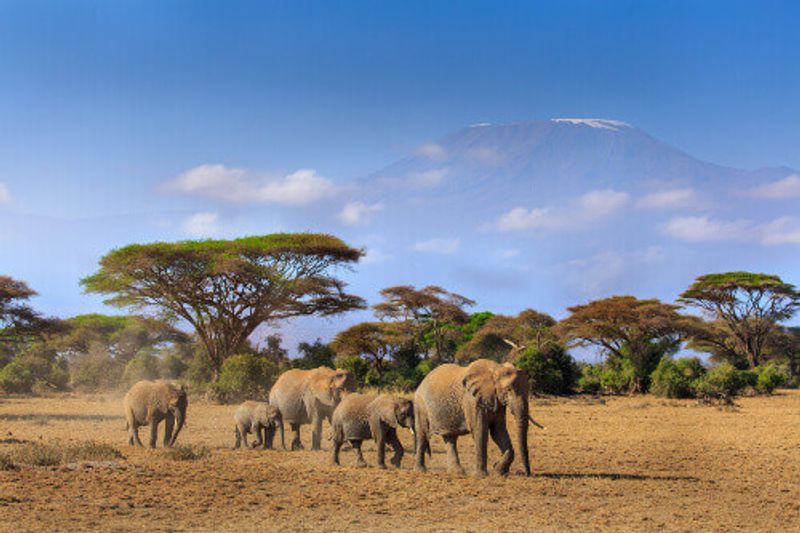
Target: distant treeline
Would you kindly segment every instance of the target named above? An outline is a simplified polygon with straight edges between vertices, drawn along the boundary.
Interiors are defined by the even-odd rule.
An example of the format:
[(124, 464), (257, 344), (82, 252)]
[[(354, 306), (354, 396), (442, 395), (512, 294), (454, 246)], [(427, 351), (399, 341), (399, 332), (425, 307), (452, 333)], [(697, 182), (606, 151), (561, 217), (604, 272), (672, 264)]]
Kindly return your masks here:
[[(362, 253), (332, 236), (312, 234), (280, 234), (227, 241), (196, 241), (134, 245), (112, 251), (101, 260), (99, 272), (81, 281), (87, 291), (108, 295), (108, 303), (138, 310), (138, 315), (83, 315), (63, 320), (41, 316), (27, 302), (36, 293), (21, 281), (0, 275), (0, 389), (11, 394), (63, 390), (103, 391), (123, 387), (141, 379), (167, 378), (185, 381), (193, 390), (224, 401), (264, 397), (277, 376), (288, 368), (338, 367), (350, 369), (361, 386), (413, 391), (430, 370), (443, 363), (466, 363), (479, 357), (512, 362), (528, 373), (534, 394), (606, 393), (617, 394), (652, 392), (661, 396), (728, 399), (745, 390), (766, 394), (781, 386), (797, 386), (800, 373), (800, 329), (782, 326), (800, 309), (800, 292), (777, 276), (745, 272), (702, 275), (682, 293), (675, 304), (629, 296), (615, 296), (568, 308), (570, 315), (561, 321), (529, 308), (514, 316), (471, 311), (473, 300), (439, 287), (394, 286), (381, 291), (382, 302), (372, 306), (375, 319), (343, 329), (328, 345), (319, 341), (299, 344), (300, 358), (289, 359), (278, 334), (255, 347), (250, 339), (257, 326), (303, 315), (327, 316), (367, 307), (363, 299), (346, 292), (344, 283), (332, 274), (336, 267), (356, 262)], [(578, 346), (595, 348), (602, 356), (599, 364), (577, 363), (568, 351)], [(672, 358), (684, 348), (708, 354), (710, 369), (695, 358)], [(176, 326), (189, 325), (189, 333)]]

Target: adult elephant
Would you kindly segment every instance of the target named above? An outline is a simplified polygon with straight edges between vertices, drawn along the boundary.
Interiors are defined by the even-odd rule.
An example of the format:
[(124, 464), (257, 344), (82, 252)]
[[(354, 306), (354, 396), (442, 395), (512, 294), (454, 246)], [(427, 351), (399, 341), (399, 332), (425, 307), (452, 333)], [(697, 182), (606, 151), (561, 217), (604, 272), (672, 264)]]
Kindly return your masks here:
[(160, 422), (164, 420), (165, 426), (163, 441), (164, 447), (173, 446), (185, 422), (188, 403), (186, 392), (183, 386), (169, 381), (140, 381), (132, 386), (124, 398), (123, 405), (125, 413), (130, 445), (143, 446), (138, 434), (138, 427), (150, 425), (150, 435), (149, 444), (151, 448), (155, 448), (157, 439), (157, 429)]
[(292, 450), (303, 449), (300, 438), (300, 425), (310, 423), (312, 426), (312, 450), (321, 450), (322, 422), (326, 417), (330, 422), (333, 411), (341, 400), (343, 394), (354, 390), (355, 382), (350, 372), (342, 369), (332, 369), (326, 366), (310, 370), (293, 369), (283, 373), (276, 382), (270, 391), (269, 402), (280, 410), (285, 423), (289, 424), (293, 433)]
[(481, 477), (487, 475), (487, 445), (489, 434), (502, 452), (502, 458), (493, 466), (496, 473), (506, 475), (516, 455), (506, 426), (506, 407), (509, 406), (516, 420), (518, 448), (526, 475), (530, 475), (530, 468), (527, 435), (529, 417), (528, 404), (529, 385), (526, 373), (507, 363), (501, 364), (485, 359), (478, 359), (466, 367), (449, 364), (441, 365), (428, 374), (415, 392), (416, 470), (426, 471), (424, 455), (426, 451), (430, 454), (430, 439), (432, 435), (441, 435), (447, 445), (448, 461), (448, 470), (459, 473), (465, 472), (458, 459), (457, 440), (459, 436), (472, 432), (476, 453), (476, 476)]

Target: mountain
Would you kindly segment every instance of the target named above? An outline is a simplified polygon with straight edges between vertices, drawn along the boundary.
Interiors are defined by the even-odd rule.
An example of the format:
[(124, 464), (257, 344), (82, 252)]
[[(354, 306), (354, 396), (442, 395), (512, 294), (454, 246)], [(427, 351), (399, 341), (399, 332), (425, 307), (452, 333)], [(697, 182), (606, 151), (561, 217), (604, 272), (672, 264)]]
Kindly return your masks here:
[(515, 198), (578, 192), (587, 188), (596, 189), (653, 189), (694, 185), (710, 186), (744, 184), (754, 181), (780, 178), (792, 173), (791, 169), (781, 168), (762, 169), (754, 172), (722, 166), (699, 160), (633, 126), (617, 120), (560, 118), (509, 124), (476, 124), (459, 130), (434, 143), (423, 145), (413, 154), (369, 176), (365, 182), (381, 186), (452, 193), (479, 198), (509, 196)]

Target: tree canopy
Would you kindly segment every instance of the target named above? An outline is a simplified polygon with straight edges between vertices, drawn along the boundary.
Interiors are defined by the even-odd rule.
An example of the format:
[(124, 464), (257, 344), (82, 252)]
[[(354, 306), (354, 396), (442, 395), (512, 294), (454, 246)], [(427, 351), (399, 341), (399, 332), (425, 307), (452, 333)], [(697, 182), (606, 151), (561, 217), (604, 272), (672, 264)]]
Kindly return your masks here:
[(323, 234), (301, 233), (258, 236), (229, 240), (184, 241), (172, 243), (135, 244), (111, 251), (100, 260), (100, 270), (81, 281), (86, 291), (108, 295), (107, 304), (153, 311), (185, 320), (194, 328), (207, 350), (216, 376), (226, 357), (238, 352), (258, 326), (266, 322), (313, 314), (326, 316), (366, 307), (364, 300), (345, 291), (345, 283), (332, 274), (335, 267), (345, 267), (358, 261), (363, 251), (348, 246), (338, 238)]
[(631, 296), (615, 296), (568, 308), (571, 315), (558, 324), (558, 331), (568, 342), (577, 345), (592, 345), (602, 347), (611, 357), (628, 360), (634, 366), (637, 376), (636, 388), (641, 389), (645, 385), (644, 381), (654, 369), (663, 355), (678, 349), (685, 334), (686, 318), (677, 312), (678, 306), (663, 303), (656, 299), (641, 300)]
[(555, 319), (549, 315), (530, 309), (526, 309), (514, 317), (502, 315), (491, 315), (474, 334), (464, 344), (460, 346), (456, 355), (456, 360), (467, 361), (479, 358), (488, 358), (500, 361), (507, 360), (513, 361), (519, 353), (530, 347), (536, 350), (540, 350), (550, 343), (558, 340), (551, 330), (556, 324)]
[(5, 346), (21, 344), (50, 331), (58, 331), (63, 329), (63, 324), (57, 320), (44, 317), (27, 303), (30, 298), (38, 294), (23, 281), (12, 278), (8, 276), (0, 275), (0, 344)]
[(729, 272), (700, 276), (680, 297), (679, 302), (702, 309), (713, 321), (706, 332), (700, 332), (696, 336), (701, 345), (705, 343), (715, 350), (732, 351), (747, 360), (749, 366), (754, 367), (763, 362), (770, 337), (776, 333), (777, 323), (790, 319), (800, 308), (800, 294), (794, 285), (785, 282), (775, 275), (746, 272)]

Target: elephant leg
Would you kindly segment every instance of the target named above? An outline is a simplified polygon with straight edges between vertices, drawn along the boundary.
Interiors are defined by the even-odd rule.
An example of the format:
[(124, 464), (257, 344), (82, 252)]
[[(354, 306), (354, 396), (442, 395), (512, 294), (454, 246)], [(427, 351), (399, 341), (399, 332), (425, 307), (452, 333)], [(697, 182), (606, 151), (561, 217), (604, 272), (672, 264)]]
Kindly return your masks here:
[(160, 422), (160, 420), (154, 419), (150, 421), (150, 443), (149, 441), (150, 448), (156, 448), (157, 439), (158, 425)]
[(496, 443), (502, 454), (501, 460), (494, 464), (494, 471), (499, 474), (504, 476), (508, 474), (511, 465), (514, 459), (515, 455), (509, 434), (505, 424), (505, 419), (494, 423), (491, 427), (491, 435), (494, 442)]
[(275, 429), (273, 425), (269, 425), (264, 427), (264, 436), (263, 443), (264, 441), (263, 449), (272, 449), (274, 440), (275, 433)]
[(165, 421), (165, 427), (163, 441), (163, 447), (169, 447), (171, 443), (172, 436), (174, 425), (174, 418), (171, 413), (166, 416)]
[(465, 474), (464, 469), (460, 463), (457, 447), (457, 436), (444, 436), (443, 438), (446, 444), (447, 448), (448, 471), (461, 475)]
[(395, 468), (400, 468), (401, 464), (405, 451), (402, 445), (397, 436), (396, 430), (393, 428), (387, 432), (387, 437), (388, 443), (393, 447), (394, 454), (390, 461)]
[(290, 425), (293, 433), (293, 439), (291, 445), (291, 450), (301, 450), (304, 448), (301, 442), (300, 433), (300, 423), (291, 423)]
[(386, 468), (385, 461), (385, 445), (388, 439), (388, 435), (392, 428), (384, 428), (382, 423), (378, 431), (375, 432), (375, 439), (377, 454), (377, 464), (378, 468), (384, 469)]
[(425, 463), (425, 453), (430, 445), (427, 433), (427, 428), (423, 428), (423, 420), (421, 416), (417, 416), (415, 423), (415, 470), (419, 472), (425, 472), (427, 469)]
[(335, 435), (332, 440), (332, 449), (331, 460), (332, 464), (336, 465), (340, 465), (340, 458), (339, 460), (340, 450), (343, 442), (338, 438)]
[(235, 442), (234, 449), (239, 449), (241, 445), (242, 437), (242, 432), (238, 424), (235, 428)]
[(472, 430), (472, 434), (474, 442), (476, 457), (476, 469), (475, 473), (476, 477), (483, 477), (487, 475), (487, 449), (489, 428), (487, 423), (481, 412), (477, 412)]
[(138, 434), (138, 428), (135, 422), (129, 422), (128, 427), (129, 445), (134, 446), (138, 445), (139, 446), (143, 445), (139, 439)]
[(356, 466), (360, 468), (366, 467), (368, 465), (364, 459), (361, 448), (362, 440), (352, 439), (351, 438), (350, 442), (356, 452)]
[(322, 430), (322, 426), (323, 418), (318, 414), (314, 414), (312, 417), (312, 450), (317, 451), (321, 450)]

